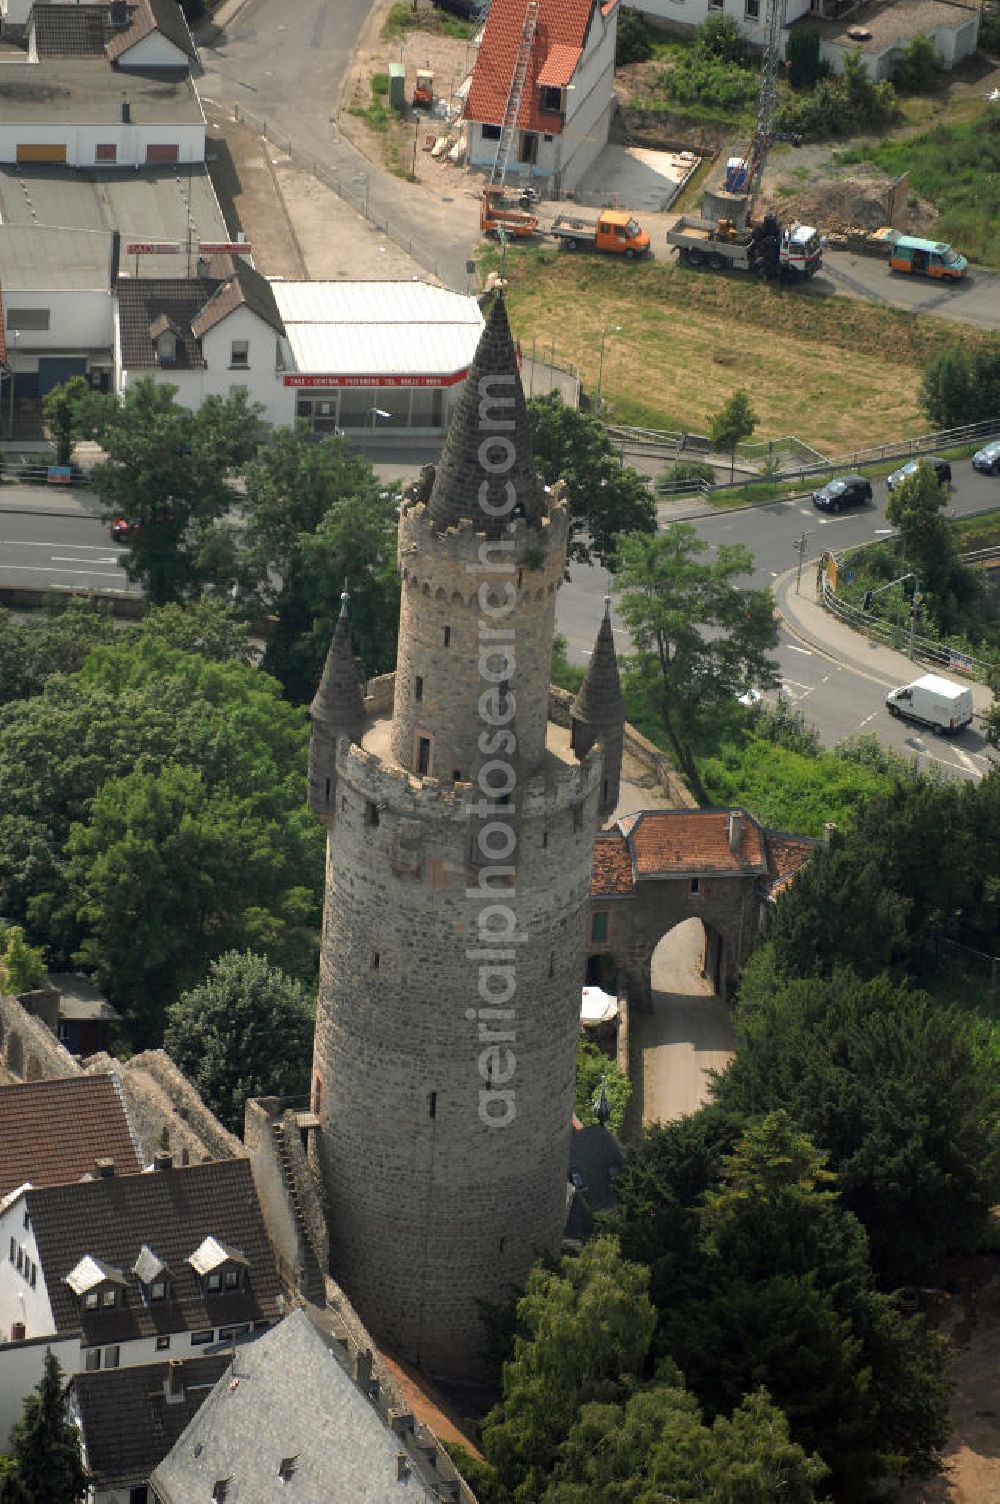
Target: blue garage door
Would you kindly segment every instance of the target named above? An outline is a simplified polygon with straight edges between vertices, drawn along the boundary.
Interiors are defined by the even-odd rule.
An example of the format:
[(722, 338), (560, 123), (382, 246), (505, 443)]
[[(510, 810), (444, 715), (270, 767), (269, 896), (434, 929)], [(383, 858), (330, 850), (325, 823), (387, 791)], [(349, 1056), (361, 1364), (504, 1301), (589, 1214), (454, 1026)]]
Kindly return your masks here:
[(39, 357), (38, 396), (42, 397), (55, 387), (63, 383), (74, 375), (86, 375), (86, 359), (82, 357)]

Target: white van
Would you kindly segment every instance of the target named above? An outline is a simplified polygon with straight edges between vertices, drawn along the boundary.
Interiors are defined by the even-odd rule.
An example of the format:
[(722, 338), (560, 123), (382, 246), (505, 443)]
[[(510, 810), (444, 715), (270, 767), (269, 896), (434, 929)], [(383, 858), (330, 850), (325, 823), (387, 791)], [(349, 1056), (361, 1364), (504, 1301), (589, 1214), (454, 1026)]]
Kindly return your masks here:
[(957, 685), (937, 675), (928, 674), (909, 684), (890, 691), (885, 702), (890, 714), (911, 721), (926, 725), (940, 733), (959, 732), (973, 720), (973, 702), (971, 688)]

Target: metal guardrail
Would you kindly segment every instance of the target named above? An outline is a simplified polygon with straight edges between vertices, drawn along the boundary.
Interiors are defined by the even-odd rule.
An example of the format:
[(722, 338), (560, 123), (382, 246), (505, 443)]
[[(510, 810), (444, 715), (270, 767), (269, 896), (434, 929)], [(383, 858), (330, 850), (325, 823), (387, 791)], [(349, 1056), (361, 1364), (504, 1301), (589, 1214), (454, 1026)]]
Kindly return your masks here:
[(77, 488), (88, 487), (91, 483), (90, 476), (86, 472), (74, 470), (70, 476), (55, 476), (51, 473), (53, 467), (46, 465), (28, 465), (12, 464), (5, 461), (0, 476), (0, 483), (51, 485), (55, 490), (61, 486)]
[[(824, 572), (821, 577), (820, 601), (824, 608), (855, 631), (902, 652), (908, 651), (911, 641), (909, 627), (869, 616), (861, 608), (839, 598)], [(994, 666), (941, 642), (915, 635), (912, 639), (914, 656), (986, 684), (996, 671)], [(963, 562), (971, 564), (991, 558), (1000, 558), (1000, 546), (961, 555)], [(873, 540), (833, 555), (838, 561), (847, 554), (853, 555), (865, 548), (878, 546), (886, 540)]]

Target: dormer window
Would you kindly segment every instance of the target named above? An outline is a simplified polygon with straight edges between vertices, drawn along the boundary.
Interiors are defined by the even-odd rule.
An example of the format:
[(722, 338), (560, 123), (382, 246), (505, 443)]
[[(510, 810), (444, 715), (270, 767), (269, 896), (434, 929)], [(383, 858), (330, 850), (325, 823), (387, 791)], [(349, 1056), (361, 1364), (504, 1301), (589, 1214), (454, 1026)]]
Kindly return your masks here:
[(125, 1292), (125, 1279), (122, 1272), (93, 1255), (87, 1254), (79, 1261), (65, 1278), (65, 1282), (80, 1302), (84, 1311), (94, 1312), (104, 1309), (112, 1309), (124, 1304)]
[(188, 1262), (202, 1281), (202, 1287), (206, 1294), (215, 1294), (239, 1290), (243, 1287), (248, 1261), (241, 1251), (225, 1245), (211, 1236), (207, 1236), (197, 1250), (189, 1257)]
[(154, 346), (156, 360), (159, 365), (172, 365), (177, 363), (178, 345), (181, 331), (178, 325), (167, 314), (162, 314), (149, 325), (149, 334)]
[(163, 1260), (148, 1245), (143, 1244), (132, 1271), (139, 1282), (144, 1302), (162, 1301), (166, 1299), (169, 1293), (169, 1271)]

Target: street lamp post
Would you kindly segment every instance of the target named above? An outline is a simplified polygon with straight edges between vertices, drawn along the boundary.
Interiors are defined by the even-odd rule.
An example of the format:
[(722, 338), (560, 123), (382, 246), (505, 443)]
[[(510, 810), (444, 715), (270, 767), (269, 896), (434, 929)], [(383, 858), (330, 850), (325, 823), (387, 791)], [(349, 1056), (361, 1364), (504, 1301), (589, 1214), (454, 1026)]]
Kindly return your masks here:
[(369, 216), (370, 188), (370, 181), (368, 173), (362, 173), (352, 177), (351, 181), (355, 185), (360, 187), (363, 186), (363, 217), (367, 220)]
[(603, 367), (606, 336), (608, 332), (621, 332), (621, 326), (605, 326), (602, 330), (600, 345), (598, 375), (595, 396), (595, 413), (599, 414), (602, 406), (602, 387)]

